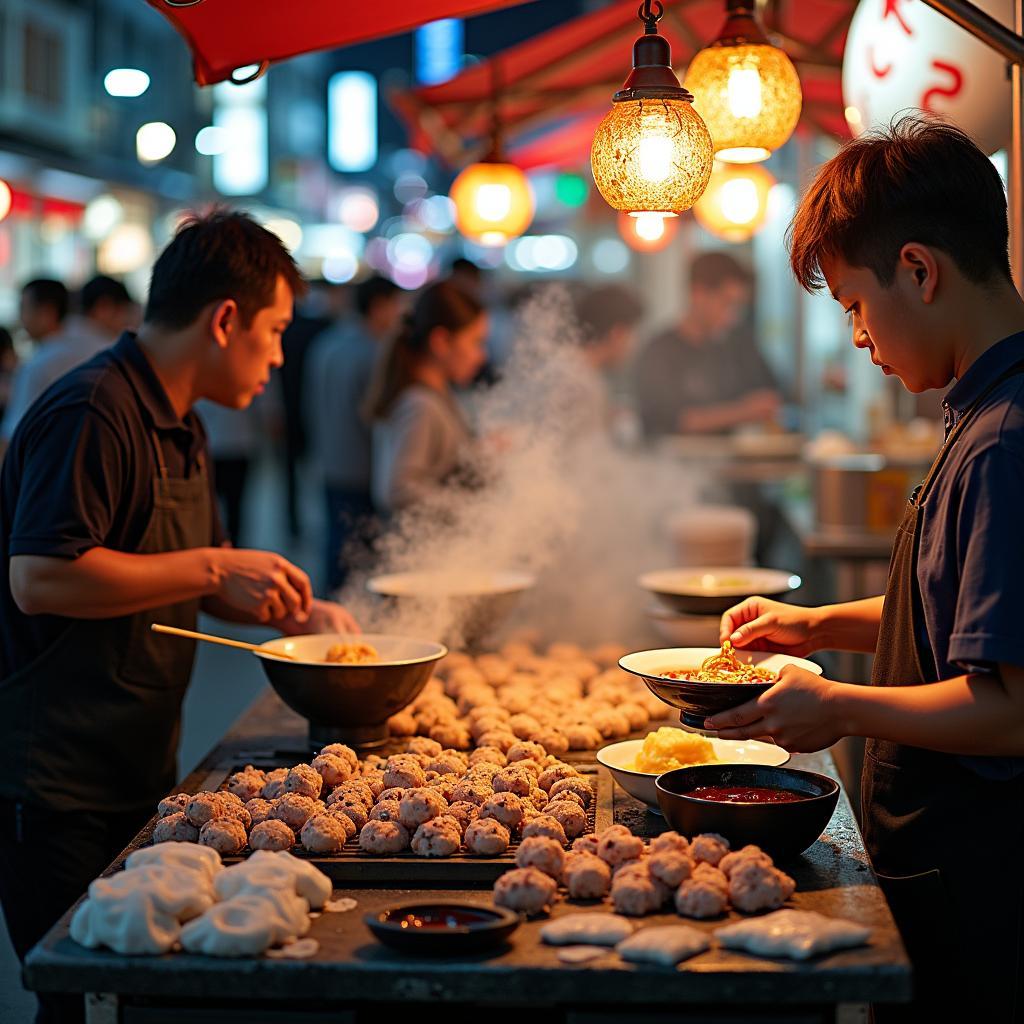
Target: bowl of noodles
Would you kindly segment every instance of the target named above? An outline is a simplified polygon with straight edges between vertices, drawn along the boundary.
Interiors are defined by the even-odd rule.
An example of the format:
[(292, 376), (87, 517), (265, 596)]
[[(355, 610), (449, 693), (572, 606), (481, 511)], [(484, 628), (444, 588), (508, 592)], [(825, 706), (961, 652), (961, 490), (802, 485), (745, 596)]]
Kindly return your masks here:
[(754, 699), (773, 685), (783, 667), (791, 664), (819, 675), (822, 667), (804, 659), (778, 653), (735, 651), (727, 640), (721, 648), (669, 648), (636, 652), (619, 659), (620, 668), (643, 679), (649, 690), (666, 704), (679, 710), (682, 724), (703, 731), (705, 718)]

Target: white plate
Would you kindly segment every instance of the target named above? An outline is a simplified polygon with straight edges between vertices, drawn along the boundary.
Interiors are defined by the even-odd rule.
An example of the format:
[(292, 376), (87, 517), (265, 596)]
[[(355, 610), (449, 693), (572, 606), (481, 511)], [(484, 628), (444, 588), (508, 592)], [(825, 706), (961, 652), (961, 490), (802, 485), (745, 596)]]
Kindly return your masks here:
[[(610, 770), (617, 783), (631, 795), (645, 803), (654, 811), (660, 814), (655, 784), (658, 773), (644, 773), (625, 766), (632, 765), (643, 744), (643, 739), (620, 741), (600, 749), (597, 753), (597, 760)], [(715, 737), (709, 737), (719, 763), (755, 764), (769, 766), (781, 766), (790, 759), (790, 753), (777, 745), (757, 740), (728, 740)]]
[(646, 573), (639, 578), (639, 585), (650, 592), (692, 597), (743, 597), (755, 594), (778, 594), (797, 589), (802, 581), (798, 575), (784, 570), (740, 566), (736, 567), (706, 567), (677, 568)]
[(443, 598), (481, 597), (519, 592), (530, 588), (534, 585), (535, 577), (528, 573), (512, 571), (488, 571), (450, 572), (439, 570), (431, 571), (400, 573), (372, 577), (367, 583), (367, 589), (375, 593), (387, 596), (437, 599)]

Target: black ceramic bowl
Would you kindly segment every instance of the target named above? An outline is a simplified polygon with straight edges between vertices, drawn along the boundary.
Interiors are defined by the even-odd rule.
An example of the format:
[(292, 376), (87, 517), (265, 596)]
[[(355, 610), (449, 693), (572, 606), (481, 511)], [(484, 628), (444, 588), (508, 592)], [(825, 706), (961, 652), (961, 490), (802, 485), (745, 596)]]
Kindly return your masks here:
[[(664, 816), (672, 828), (687, 836), (708, 832), (718, 833), (727, 838), (733, 850), (748, 844), (758, 845), (776, 859), (796, 856), (811, 846), (827, 827), (838, 801), (840, 785), (830, 777), (794, 768), (753, 765), (697, 765), (674, 770), (657, 777), (656, 784), (658, 802)], [(748, 786), (782, 788), (800, 794), (802, 799), (781, 803), (729, 803), (696, 798), (690, 793), (701, 786)]]
[(519, 914), (502, 907), (486, 907), (468, 903), (435, 901), (406, 903), (365, 915), (364, 921), (379, 941), (400, 951), (423, 956), (443, 956), (473, 953), (500, 946), (520, 923)]

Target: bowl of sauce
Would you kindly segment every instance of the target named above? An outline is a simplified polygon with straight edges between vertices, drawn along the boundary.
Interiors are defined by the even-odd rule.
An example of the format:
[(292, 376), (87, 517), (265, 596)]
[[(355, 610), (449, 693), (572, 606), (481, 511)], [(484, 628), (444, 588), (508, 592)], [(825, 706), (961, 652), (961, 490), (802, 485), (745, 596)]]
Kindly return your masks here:
[(748, 844), (759, 845), (777, 859), (797, 856), (814, 844), (824, 831), (832, 817), (839, 798), (839, 784), (828, 776), (795, 768), (747, 764), (708, 764), (683, 767), (660, 775), (655, 782), (659, 806), (670, 827), (688, 836), (708, 832), (718, 833), (728, 838), (734, 850)]
[(447, 901), (443, 902), (417, 902), (398, 905), (365, 915), (364, 922), (381, 942), (401, 951), (423, 956), (446, 956), (476, 952), (501, 946), (520, 923), (519, 915), (505, 908)]

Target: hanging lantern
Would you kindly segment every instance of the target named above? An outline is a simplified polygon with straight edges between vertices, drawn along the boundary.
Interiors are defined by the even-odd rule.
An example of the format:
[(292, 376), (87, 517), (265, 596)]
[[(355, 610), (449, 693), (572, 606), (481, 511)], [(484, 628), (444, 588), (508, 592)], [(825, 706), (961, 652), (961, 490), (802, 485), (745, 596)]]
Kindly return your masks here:
[(636, 40), (633, 49), (633, 68), (620, 91), (614, 95), (612, 109), (596, 129), (590, 158), (596, 185), (607, 203), (618, 211), (674, 217), (690, 208), (706, 187), (712, 168), (713, 145), (706, 126), (693, 107), (693, 97), (680, 85), (672, 67), (669, 42), (657, 33), (657, 24), (665, 11), (659, 0), (645, 0), (638, 13), (645, 26), (645, 34)]
[(799, 119), (802, 106), (802, 91), (796, 68), (785, 52), (771, 44), (754, 16), (754, 0), (726, 0), (727, 19), (715, 42), (696, 54), (688, 67), (684, 84), (695, 96), (695, 106), (704, 119), (714, 140), (716, 158), (727, 162), (748, 163), (764, 160), (789, 139)]
[(675, 237), (680, 221), (678, 217), (665, 217), (656, 213), (645, 213), (631, 214), (618, 213), (618, 230), (624, 241), (634, 250), (640, 252), (656, 252), (665, 249)]
[(454, 205), (456, 224), (460, 233), (468, 239), (486, 246), (500, 246), (524, 233), (533, 219), (535, 205), (533, 193), (525, 174), (516, 165), (500, 162), (485, 161), (468, 166), (458, 175), (450, 189), (450, 197)]
[(762, 166), (716, 163), (707, 190), (693, 208), (694, 217), (705, 230), (723, 240), (735, 243), (745, 242), (760, 230), (767, 218), (769, 195), (777, 180)]
[(12, 192), (9, 186), (4, 180), (0, 179), (0, 221), (4, 220), (10, 211), (13, 200)]

